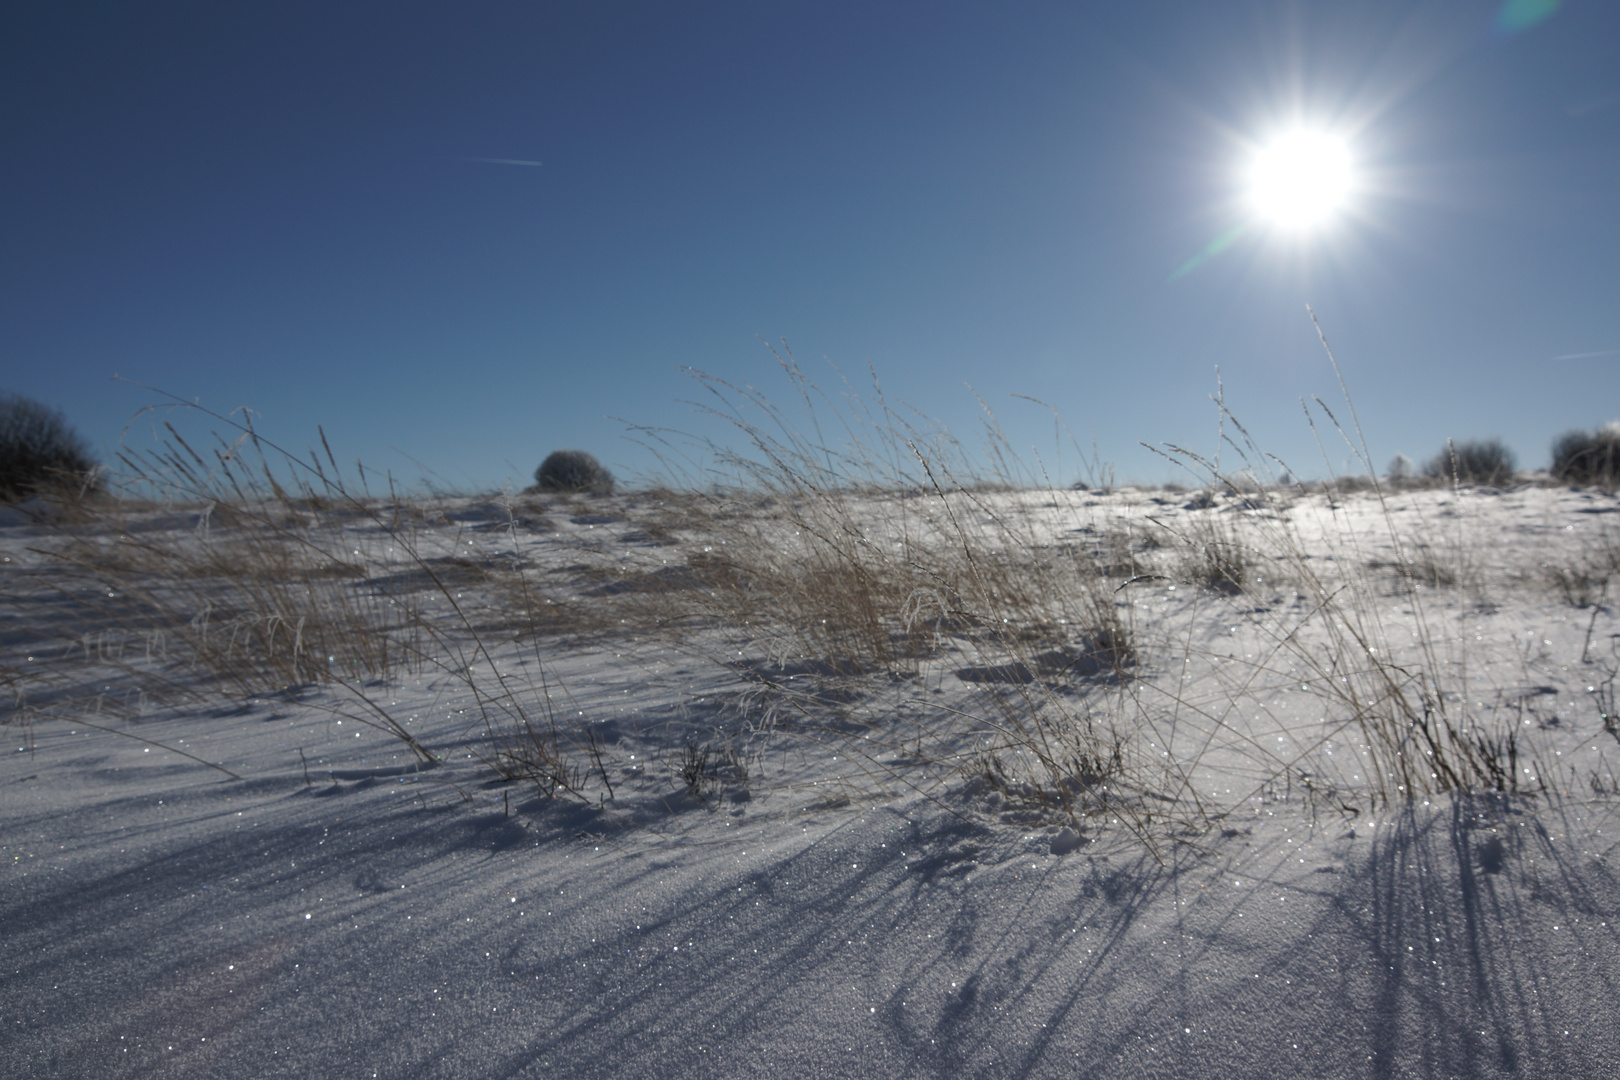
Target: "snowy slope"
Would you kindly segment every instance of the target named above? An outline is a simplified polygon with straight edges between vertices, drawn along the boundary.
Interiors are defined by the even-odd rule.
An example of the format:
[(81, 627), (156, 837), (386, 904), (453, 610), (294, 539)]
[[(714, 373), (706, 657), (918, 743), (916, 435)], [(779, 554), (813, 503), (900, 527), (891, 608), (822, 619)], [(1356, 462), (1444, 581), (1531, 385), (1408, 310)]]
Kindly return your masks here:
[[(6, 669), (45, 703), (0, 765), (0, 918), (5, 943), (0, 1002), (0, 1076), (702, 1077), (707, 1076), (1569, 1076), (1620, 1076), (1620, 885), (1615, 870), (1618, 801), (1590, 784), (1620, 752), (1592, 703), (1617, 631), (1611, 610), (1581, 611), (1512, 580), (1549, 551), (1586, 542), (1613, 499), (1532, 488), (1499, 495), (1412, 494), (1403, 512), (1463, 528), (1481, 581), (1433, 588), (1426, 616), (1447, 657), (1473, 637), (1482, 711), (1515, 711), (1552, 779), (1548, 793), (1445, 795), (1335, 809), (1282, 775), (1256, 783), (1257, 758), (1232, 739), (1196, 757), (1190, 784), (1234, 796), (1195, 827), (1177, 817), (1147, 845), (1114, 821), (1087, 820), (1077, 851), (1053, 854), (1061, 820), (1004, 803), (938, 767), (878, 752), (851, 768), (845, 743), (771, 728), (765, 691), (701, 651), (609, 635), (501, 641), (488, 664), (534, 687), (534, 666), (601, 739), (615, 793), (591, 786), (588, 803), (496, 781), (470, 683), (437, 671), (409, 673), (367, 691), (439, 759), (423, 766), (398, 737), (354, 717), (354, 700), (333, 684), (213, 702), (147, 700), (135, 710), (94, 712), (82, 689), (104, 678), (110, 702), (127, 671), (88, 646), (60, 647), (80, 609), (62, 601), (46, 528), (6, 526)], [(1239, 696), (1218, 669), (1265, 636), (1288, 596), (1240, 599), (1249, 621), (1169, 580), (1132, 585), (1143, 648), (1140, 681), (1190, 679), (1215, 695)], [(638, 539), (625, 506), (524, 531), (471, 503), (453, 505), (423, 543), (524, 558), (542, 574), (598, 552), (617, 562), (680, 560)], [(898, 690), (877, 679), (828, 704), (829, 718), (876, 724), (933, 697), (972, 710), (986, 660), (948, 649)], [(679, 778), (681, 749), (723, 730), (747, 749), (750, 778), (694, 796)], [(1124, 492), (1085, 513), (1165, 521), (1190, 512)], [(1068, 701), (1119, 700), (1121, 686), (1099, 678), (1062, 692)], [(562, 574), (576, 597), (601, 589), (602, 575)], [(906, 783), (874, 780), (874, 763), (890, 764)], [(152, 523), (194, 536), (191, 519)], [(1074, 527), (1068, 506), (1050, 528)]]

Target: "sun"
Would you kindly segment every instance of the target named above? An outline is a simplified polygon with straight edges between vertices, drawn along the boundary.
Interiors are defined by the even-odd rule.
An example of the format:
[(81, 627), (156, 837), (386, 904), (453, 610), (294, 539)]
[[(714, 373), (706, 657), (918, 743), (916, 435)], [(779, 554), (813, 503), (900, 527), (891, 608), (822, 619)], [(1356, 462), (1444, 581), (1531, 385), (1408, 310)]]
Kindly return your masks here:
[(1252, 160), (1248, 176), (1250, 204), (1261, 217), (1279, 226), (1292, 229), (1305, 229), (1326, 223), (1344, 206), (1353, 186), (1353, 169), (1349, 150), (1343, 139), (1321, 132), (1300, 130), (1282, 136), (1260, 149)]

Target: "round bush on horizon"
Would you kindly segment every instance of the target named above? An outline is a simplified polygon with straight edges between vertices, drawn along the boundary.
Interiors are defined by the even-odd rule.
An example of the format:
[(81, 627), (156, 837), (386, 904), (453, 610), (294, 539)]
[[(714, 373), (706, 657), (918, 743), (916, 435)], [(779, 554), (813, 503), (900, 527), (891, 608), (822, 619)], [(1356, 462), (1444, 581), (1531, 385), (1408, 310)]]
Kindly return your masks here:
[(1550, 473), (1558, 481), (1576, 485), (1599, 485), (1613, 488), (1620, 480), (1620, 422), (1612, 422), (1593, 432), (1574, 430), (1566, 433), (1553, 444)]
[(542, 491), (612, 493), (615, 482), (613, 475), (590, 453), (578, 450), (557, 450), (548, 455), (535, 474), (536, 487)]
[(93, 484), (96, 464), (87, 445), (69, 425), (61, 413), (29, 398), (18, 395), (0, 394), (0, 501), (18, 501), (53, 488), (86, 487)]
[(1442, 478), (1454, 483), (1469, 483), (1502, 486), (1512, 480), (1516, 466), (1514, 454), (1499, 438), (1450, 443), (1424, 466), (1424, 475), (1433, 478)]

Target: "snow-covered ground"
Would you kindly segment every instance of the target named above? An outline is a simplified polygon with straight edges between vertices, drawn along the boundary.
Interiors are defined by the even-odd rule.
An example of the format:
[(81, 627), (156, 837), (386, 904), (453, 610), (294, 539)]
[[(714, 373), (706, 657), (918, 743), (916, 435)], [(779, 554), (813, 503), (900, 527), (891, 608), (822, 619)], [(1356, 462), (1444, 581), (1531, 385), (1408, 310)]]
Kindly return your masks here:
[[(332, 588), (385, 599), (359, 616), (441, 628), (378, 675), (332, 653), (337, 677), (240, 691), (195, 668), (177, 633), (159, 633), (149, 600), (199, 604), (214, 584), (166, 581), (145, 555), (238, 543), (225, 514), (160, 508), (74, 526), (0, 526), (0, 646), (12, 746), (0, 770), (1, 1076), (715, 1077), (719, 1076), (1612, 1077), (1620, 1074), (1620, 899), (1614, 698), (1620, 629), (1604, 583), (1620, 574), (1620, 501), (1600, 493), (1525, 486), (1491, 492), (1196, 497), (1151, 491), (850, 495), (841, 519), (867, 549), (941, 550), (982, 529), (972, 557), (1062, 577), (1080, 559), (1106, 562), (1103, 596), (1132, 646), (1124, 664), (1061, 596), (1008, 631), (965, 616), (931, 567), (918, 568), (918, 596), (937, 602), (926, 643), (884, 671), (802, 647), (821, 638), (789, 617), (725, 623), (709, 591), (759, 588), (762, 552), (733, 553), (717, 578), (717, 544), (774, 546), (777, 567), (803, 563), (791, 506), (740, 502), (718, 515), (654, 492), (575, 500), (427, 499), (329, 526), (320, 557), (349, 552)], [(1106, 776), (1053, 777), (1037, 755), (1041, 737), (1087, 725), (1122, 753)], [(1447, 763), (1493, 765), (1513, 792), (1396, 791), (1413, 761), (1430, 777), (1436, 746)], [(1392, 710), (1396, 695), (1457, 731), (1432, 744)], [(501, 780), (550, 746), (567, 781)], [(219, 594), (214, 640), (257, 641)], [(1199, 570), (1207, 555), (1238, 552), (1239, 582)]]

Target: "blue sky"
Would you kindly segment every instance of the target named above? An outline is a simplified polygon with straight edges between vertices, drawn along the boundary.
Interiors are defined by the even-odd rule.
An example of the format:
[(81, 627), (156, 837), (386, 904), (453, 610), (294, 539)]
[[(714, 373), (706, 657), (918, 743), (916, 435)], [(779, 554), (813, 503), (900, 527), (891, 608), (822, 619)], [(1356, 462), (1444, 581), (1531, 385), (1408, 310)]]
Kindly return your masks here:
[[(1235, 415), (1302, 476), (1326, 472), (1298, 399), (1338, 391), (1304, 307), (1317, 310), (1347, 376), (1375, 461), (1432, 455), (1447, 437), (1502, 436), (1528, 467), (1545, 465), (1552, 438), (1620, 416), (1620, 6), (1608, 2), (1368, 3), (411, 3), (91, 4), (24, 0), (0, 12), (0, 179), (8, 225), (0, 256), (0, 387), (56, 405), (105, 454), (152, 394), (112, 380), (114, 373), (224, 410), (252, 407), (262, 430), (300, 449), (324, 427), (339, 454), (414, 480), (420, 463), (457, 488), (521, 487), (549, 449), (580, 446), (628, 475), (656, 467), (620, 421), (719, 434), (683, 401), (701, 393), (679, 369), (693, 366), (788, 398), (765, 344), (785, 339), (808, 372), (826, 385), (875, 365), (886, 389), (975, 442), (979, 391), (1019, 449), (1036, 448), (1064, 482), (1080, 476), (1071, 446), (1056, 457), (1050, 414), (1012, 394), (1040, 397), (1125, 480), (1178, 478), (1138, 442), (1216, 449), (1215, 367)], [(1256, 144), (1301, 123), (1343, 135), (1357, 161), (1358, 189), (1338, 219), (1310, 233), (1282, 233), (1252, 219), (1240, 179)]]

